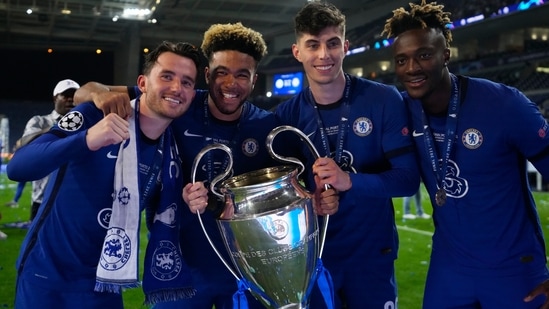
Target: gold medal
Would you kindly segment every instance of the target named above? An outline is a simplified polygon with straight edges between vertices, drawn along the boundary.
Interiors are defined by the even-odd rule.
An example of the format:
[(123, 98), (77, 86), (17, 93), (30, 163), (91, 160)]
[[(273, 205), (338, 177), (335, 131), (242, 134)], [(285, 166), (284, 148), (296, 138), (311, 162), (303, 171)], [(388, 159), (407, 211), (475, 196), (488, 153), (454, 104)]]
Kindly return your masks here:
[(435, 195), (435, 201), (438, 206), (442, 206), (445, 204), (446, 200), (446, 193), (444, 189), (442, 188), (438, 190)]

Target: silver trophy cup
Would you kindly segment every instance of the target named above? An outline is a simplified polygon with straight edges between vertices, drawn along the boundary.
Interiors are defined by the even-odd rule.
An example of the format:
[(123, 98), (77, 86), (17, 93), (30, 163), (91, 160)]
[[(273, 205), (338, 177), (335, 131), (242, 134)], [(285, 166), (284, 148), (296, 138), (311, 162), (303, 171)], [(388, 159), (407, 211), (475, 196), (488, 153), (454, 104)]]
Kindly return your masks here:
[[(320, 257), (326, 225), (320, 234), (317, 217), (313, 210), (312, 195), (298, 181), (298, 176), (305, 168), (298, 159), (277, 156), (272, 150), (272, 141), (279, 132), (286, 130), (298, 130), (292, 127), (279, 127), (271, 132), (267, 140), (267, 146), (272, 155), (279, 160), (297, 164), (297, 166), (286, 165), (266, 168), (231, 177), (220, 182), (229, 175), (232, 167), (232, 156), (229, 148), (221, 144), (212, 144), (205, 147), (196, 157), (193, 166), (193, 183), (198, 163), (202, 156), (209, 151), (216, 149), (225, 151), (230, 158), (230, 163), (222, 175), (218, 175), (211, 183), (210, 190), (225, 202), (224, 209), (217, 223), (233, 265), (236, 271), (227, 263), (214, 246), (206, 232), (199, 215), (200, 223), (213, 249), (229, 270), (239, 280), (244, 279), (251, 293), (268, 308), (308, 308), (309, 296), (316, 278), (317, 263)], [(309, 146), (314, 148), (307, 139)]]

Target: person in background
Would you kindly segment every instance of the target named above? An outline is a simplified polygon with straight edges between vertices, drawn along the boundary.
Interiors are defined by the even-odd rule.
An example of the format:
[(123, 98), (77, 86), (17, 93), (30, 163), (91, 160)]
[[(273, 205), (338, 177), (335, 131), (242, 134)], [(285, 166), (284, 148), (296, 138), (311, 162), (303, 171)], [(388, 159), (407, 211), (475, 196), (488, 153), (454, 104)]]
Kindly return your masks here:
[[(450, 14), (444, 11), (443, 5), (423, 0), (420, 4), (410, 4), (409, 11), (402, 7), (393, 11), (393, 16), (386, 21), (383, 33), (394, 40), (392, 47), (396, 76), (405, 89), (404, 95), (410, 117), (422, 177), (433, 207), (434, 230), (431, 255), (422, 308), (533, 308), (548, 307), (547, 293), (549, 286), (545, 242), (527, 176), (527, 159), (531, 162), (544, 177), (549, 177), (549, 126), (536, 105), (517, 89), (484, 79), (462, 76), (451, 73), (448, 66), (451, 57), (450, 44), (452, 40)], [(542, 282), (546, 282), (534, 293), (528, 293)], [(542, 292), (545, 297), (534, 297)]]
[(136, 80), (142, 95), (132, 101), (132, 114), (126, 120), (115, 114), (105, 115), (90, 102), (79, 105), (59, 120), (52, 129), (18, 150), (11, 160), (7, 170), (10, 180), (29, 181), (51, 174), (42, 205), (23, 242), (17, 264), (16, 308), (123, 308), (122, 289), (140, 286), (139, 265), (139, 243), (141, 210), (145, 210), (149, 239), (144, 259), (143, 287), (146, 304), (192, 296), (195, 292), (191, 285), (190, 272), (182, 256), (179, 244), (179, 232), (182, 222), (181, 210), (185, 209), (180, 194), (183, 183), (180, 160), (170, 124), (187, 110), (193, 97), (200, 59), (198, 49), (191, 44), (163, 42), (146, 56), (142, 74)]
[[(17, 184), (16, 191), (14, 195), (14, 198), (9, 202), (5, 204), (5, 206), (13, 208), (17, 208), (19, 205), (19, 200), (21, 197), (24, 189), (26, 185), (26, 182), (18, 182)], [(13, 151), (14, 152), (19, 148), (21, 147), (21, 139), (17, 140), (14, 148)]]
[[(27, 122), (22, 136), (20, 140), (20, 147), (27, 145), (28, 143), (50, 130), (52, 126), (74, 107), (73, 98), (75, 92), (80, 86), (78, 83), (70, 79), (66, 79), (58, 82), (53, 91), (53, 97), (54, 109), (50, 114), (44, 115), (35, 115)], [(34, 219), (42, 202), (46, 185), (48, 181), (48, 177), (46, 174), (45, 177), (32, 181), (31, 207), (31, 211), (29, 219), (29, 224)]]
[[(275, 112), (284, 123), (298, 128), (310, 137), (322, 157), (314, 163), (310, 156), (306, 162), (313, 169), (307, 169), (306, 183), (310, 187), (314, 187), (313, 175), (339, 192), (339, 210), (329, 221), (323, 256), (324, 264), (332, 275), (336, 301), (335, 308), (397, 308), (397, 291), (394, 262), (397, 257), (398, 241), (392, 197), (411, 195), (418, 190), (419, 179), (411, 136), (407, 128), (407, 116), (403, 99), (395, 87), (352, 76), (343, 71), (343, 61), (350, 45), (345, 36), (345, 17), (339, 9), (330, 3), (314, 1), (306, 4), (295, 16), (295, 31), (296, 41), (292, 46), (293, 55), (303, 66), (309, 86), (300, 93), (277, 107)], [(319, 293), (313, 292), (310, 308), (324, 308), (324, 302)]]
[[(1, 231), (0, 232), (0, 240), (4, 240), (7, 239), (8, 235)], [(1, 172), (3, 162), (2, 158), (0, 156), (0, 170)], [(2, 151), (2, 141), (0, 138), (0, 154)], [(0, 220), (2, 219), (2, 215), (0, 212)]]
[[(197, 183), (191, 184), (191, 169), (195, 158), (202, 148), (212, 143), (220, 143), (226, 145), (232, 150), (234, 175), (281, 164), (271, 158), (265, 146), (265, 140), (270, 131), (278, 125), (274, 115), (253, 105), (248, 99), (257, 80), (257, 67), (268, 50), (261, 34), (239, 23), (213, 25), (205, 32), (201, 48), (208, 61), (205, 73), (208, 90), (198, 90), (188, 112), (174, 122), (174, 132), (181, 149), (180, 153), (187, 184), (182, 192), (189, 207), (184, 226), (181, 232), (181, 246), (185, 249), (184, 254), (193, 272), (193, 281), (197, 292), (194, 298), (159, 304), (154, 307), (159, 309), (173, 308), (210, 309), (214, 306), (219, 309), (229, 309), (239, 304), (233, 304), (233, 295), (237, 289), (236, 280), (214, 252), (204, 234), (197, 216), (190, 213), (202, 212), (202, 220), (209, 236), (226, 261), (230, 261), (224, 244), (216, 222), (223, 208), (223, 203), (206, 189), (214, 178), (225, 169), (228, 163), (227, 155), (221, 151), (211, 151), (201, 162), (196, 174)], [(106, 113), (115, 112), (123, 116), (127, 114), (127, 102), (136, 91), (132, 87), (120, 86), (107, 86), (97, 82), (88, 82), (77, 93), (77, 103), (83, 100), (91, 100)], [(324, 209), (317, 209), (318, 214), (331, 214), (337, 210), (337, 197), (334, 190), (329, 190), (321, 194), (328, 196), (325, 200)], [(265, 307), (246, 292), (249, 308), (263, 308)]]
[[(0, 240), (4, 240), (7, 239), (8, 235), (2, 231), (0, 229)], [(2, 219), (2, 215), (0, 212), (0, 220)]]
[(24, 189), (26, 185), (26, 182), (18, 182), (17, 184), (16, 191), (14, 195), (14, 198), (9, 202), (5, 204), (5, 206), (13, 208), (17, 208), (19, 205), (19, 203), (18, 202), (22, 195)]
[[(403, 199), (403, 213), (402, 218), (405, 220), (412, 220), (417, 218), (430, 219), (431, 217), (430, 215), (425, 213), (422, 206), (421, 199), (421, 189), (411, 196), (405, 196)], [(411, 202), (413, 199), (415, 204), (416, 210), (416, 215), (412, 214), (411, 211)]]

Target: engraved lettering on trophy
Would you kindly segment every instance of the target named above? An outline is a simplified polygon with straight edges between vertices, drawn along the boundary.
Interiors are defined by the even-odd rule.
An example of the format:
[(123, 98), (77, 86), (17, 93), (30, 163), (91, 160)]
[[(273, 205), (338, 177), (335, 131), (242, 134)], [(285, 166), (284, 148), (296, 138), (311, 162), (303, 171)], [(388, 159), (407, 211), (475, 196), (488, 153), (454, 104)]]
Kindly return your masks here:
[(265, 265), (283, 263), (286, 261), (294, 259), (301, 255), (303, 255), (306, 253), (304, 244), (300, 246), (295, 248), (290, 251), (287, 252), (282, 254), (271, 256), (261, 259), (261, 262)]
[(254, 258), (266, 256), (267, 254), (264, 250), (246, 251), (247, 252), (243, 251), (239, 250), (240, 251), (231, 251), (231, 255), (235, 258)]
[(293, 245), (283, 245), (268, 249), (268, 256), (260, 260), (264, 265), (268, 265), (278, 263), (283, 263), (286, 261), (294, 259), (302, 255), (306, 255), (306, 247), (307, 243), (317, 238), (319, 234), (319, 230), (317, 228), (314, 232), (308, 235), (301, 240), (297, 242)]

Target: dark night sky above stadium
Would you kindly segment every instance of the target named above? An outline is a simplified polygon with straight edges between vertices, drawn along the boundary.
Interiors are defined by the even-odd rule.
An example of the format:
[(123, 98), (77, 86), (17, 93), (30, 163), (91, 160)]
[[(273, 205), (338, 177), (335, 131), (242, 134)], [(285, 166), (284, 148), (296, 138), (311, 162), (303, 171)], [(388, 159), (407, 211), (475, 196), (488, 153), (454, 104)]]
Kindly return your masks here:
[(40, 100), (51, 101), (53, 89), (58, 81), (67, 78), (73, 79), (82, 85), (88, 81), (93, 80), (99, 81), (109, 84), (113, 84), (113, 69), (114, 57), (112, 52), (104, 52), (98, 55), (94, 51), (82, 52), (54, 52), (50, 54), (46, 51), (28, 50), (10, 50), (0, 49), (0, 56), (2, 60), (1, 78), (2, 92), (0, 99), (29, 100)]

